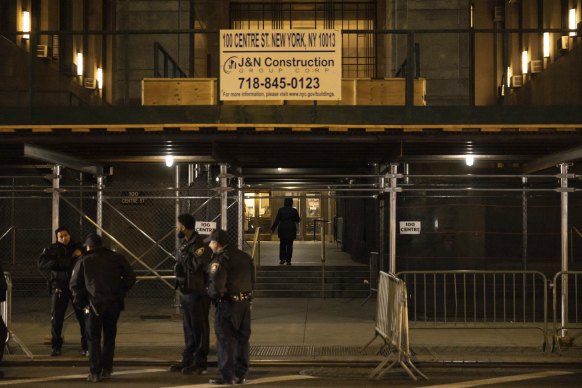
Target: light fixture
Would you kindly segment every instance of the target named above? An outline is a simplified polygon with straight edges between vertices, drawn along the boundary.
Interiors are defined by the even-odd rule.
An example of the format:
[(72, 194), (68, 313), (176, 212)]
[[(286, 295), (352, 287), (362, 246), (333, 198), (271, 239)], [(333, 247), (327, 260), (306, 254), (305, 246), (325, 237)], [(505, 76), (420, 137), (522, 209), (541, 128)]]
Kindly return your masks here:
[(543, 35), (543, 57), (546, 58), (550, 57), (550, 36), (549, 32), (544, 32)]
[(282, 169), (283, 168), (279, 167), (278, 166), (277, 171), (282, 171)]
[(470, 154), (469, 154), (465, 156), (465, 162), (467, 166), (473, 166), (474, 162), (474, 156)]
[(165, 158), (165, 165), (168, 167), (172, 167), (174, 164), (174, 159), (173, 155), (166, 155)]
[[(28, 11), (23, 11), (22, 14), (22, 32), (30, 32), (31, 30), (31, 25), (30, 12)], [(30, 34), (23, 34), (22, 37), (24, 39), (30, 39)]]
[(529, 60), (528, 56), (528, 52), (529, 51), (526, 50), (522, 51), (521, 62), (522, 70), (522, 74), (525, 75), (528, 73), (528, 64)]
[(470, 27), (473, 28), (474, 26), (474, 5), (475, 4), (471, 3), (470, 8)]
[(97, 68), (96, 78), (98, 85), (98, 89), (101, 90), (103, 86), (103, 69), (101, 68)]
[(511, 87), (511, 80), (513, 73), (512, 75), (512, 71), (511, 66), (508, 66), (507, 69), (507, 78), (506, 83), (507, 87)]
[(573, 8), (569, 10), (568, 21), (568, 27), (570, 31), (568, 36), (576, 36), (576, 10), (577, 9)]
[(80, 52), (78, 52), (76, 57), (77, 75), (79, 76), (83, 76), (83, 54)]

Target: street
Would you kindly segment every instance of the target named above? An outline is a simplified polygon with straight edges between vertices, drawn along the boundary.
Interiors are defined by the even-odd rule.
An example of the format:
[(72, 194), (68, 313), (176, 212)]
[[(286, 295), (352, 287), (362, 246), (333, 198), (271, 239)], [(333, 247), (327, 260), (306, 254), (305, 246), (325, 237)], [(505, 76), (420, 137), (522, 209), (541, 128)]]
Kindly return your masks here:
[[(582, 368), (571, 366), (563, 366), (547, 364), (522, 367), (479, 367), (471, 366), (418, 368), (429, 377), (429, 381), (420, 380), (416, 382), (400, 370), (392, 371), (379, 380), (367, 379), (371, 368), (361, 367), (335, 366), (331, 367), (285, 366), (253, 367), (246, 385), (255, 385), (263, 387), (358, 387), (369, 386), (424, 387), (475, 387), (479, 386), (520, 387), (579, 386), (582, 379)], [(216, 373), (216, 369), (211, 368), (208, 375), (196, 375), (188, 376), (166, 372), (165, 368), (157, 366), (118, 367), (111, 378), (99, 383), (101, 387), (125, 387), (129, 386), (178, 388), (195, 387), (211, 387), (207, 380)], [(0, 386), (37, 387), (89, 386), (85, 380), (87, 373), (87, 365), (65, 366), (30, 366), (3, 367), (6, 375), (0, 382)]]

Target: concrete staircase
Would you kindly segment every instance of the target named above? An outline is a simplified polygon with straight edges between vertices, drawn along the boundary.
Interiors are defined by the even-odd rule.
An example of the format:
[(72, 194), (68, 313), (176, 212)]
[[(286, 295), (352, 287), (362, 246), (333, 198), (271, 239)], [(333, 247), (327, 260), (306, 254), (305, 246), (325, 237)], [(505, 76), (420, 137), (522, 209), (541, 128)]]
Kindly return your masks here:
[[(309, 297), (318, 298), (322, 297), (322, 270), (320, 266), (304, 266), (300, 265), (282, 266), (263, 266), (257, 269), (256, 288), (254, 293), (255, 297)], [(369, 278), (369, 269), (365, 266), (325, 266), (325, 298), (365, 298), (369, 293), (369, 286), (363, 282)]]

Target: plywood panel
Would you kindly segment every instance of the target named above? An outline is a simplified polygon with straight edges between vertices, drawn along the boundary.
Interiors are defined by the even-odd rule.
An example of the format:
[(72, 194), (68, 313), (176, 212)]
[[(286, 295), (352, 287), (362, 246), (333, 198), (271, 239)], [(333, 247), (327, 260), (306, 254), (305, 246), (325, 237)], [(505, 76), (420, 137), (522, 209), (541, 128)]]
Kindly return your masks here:
[(142, 80), (142, 105), (216, 105), (216, 79), (212, 78), (147, 78)]
[(356, 87), (357, 79), (353, 78), (343, 78), (342, 81), (342, 96), (341, 100), (325, 100), (317, 101), (317, 105), (355, 105)]

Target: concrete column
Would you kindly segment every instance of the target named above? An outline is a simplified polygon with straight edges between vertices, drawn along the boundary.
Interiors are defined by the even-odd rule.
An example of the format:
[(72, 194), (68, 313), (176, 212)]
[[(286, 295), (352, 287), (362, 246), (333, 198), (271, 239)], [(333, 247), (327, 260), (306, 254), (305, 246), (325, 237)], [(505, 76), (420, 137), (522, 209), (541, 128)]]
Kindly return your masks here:
[(220, 173), (219, 177), (220, 181), (220, 192), (221, 214), (221, 223), (220, 228), (227, 231), (227, 213), (228, 209), (227, 196), (227, 165), (223, 163), (224, 164), (220, 164)]
[(60, 187), (60, 183), (61, 165), (54, 165), (52, 169), (52, 206), (52, 229), (51, 233), (53, 237), (51, 241), (56, 242), (56, 237), (53, 232), (59, 227), (60, 219), (60, 211), (59, 207), (60, 199), (60, 195), (59, 191)]

